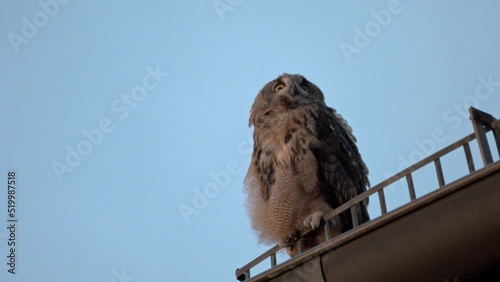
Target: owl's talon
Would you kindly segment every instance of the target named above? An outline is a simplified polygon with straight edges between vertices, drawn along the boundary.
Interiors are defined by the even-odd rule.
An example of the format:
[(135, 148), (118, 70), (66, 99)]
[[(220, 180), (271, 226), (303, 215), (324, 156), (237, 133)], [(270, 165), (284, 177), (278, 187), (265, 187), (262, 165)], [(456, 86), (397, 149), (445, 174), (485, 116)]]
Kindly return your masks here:
[(313, 230), (317, 229), (320, 226), (323, 221), (323, 212), (317, 211), (312, 213), (308, 216), (306, 218), (303, 222), (304, 226)]
[(294, 245), (300, 238), (300, 232), (297, 231), (291, 235), (285, 238), (285, 240), (279, 243), (279, 246), (282, 247), (290, 247)]

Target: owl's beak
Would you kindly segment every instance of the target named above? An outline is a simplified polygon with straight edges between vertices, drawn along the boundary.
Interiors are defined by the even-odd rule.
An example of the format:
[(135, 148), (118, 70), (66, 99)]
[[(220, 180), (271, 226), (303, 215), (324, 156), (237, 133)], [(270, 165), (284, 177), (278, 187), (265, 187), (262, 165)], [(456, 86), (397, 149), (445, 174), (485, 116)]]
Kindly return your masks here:
[(289, 88), (291, 89), (289, 89), (289, 93), (291, 96), (295, 96), (296, 93), (297, 95), (297, 91), (296, 84), (294, 83), (292, 83)]

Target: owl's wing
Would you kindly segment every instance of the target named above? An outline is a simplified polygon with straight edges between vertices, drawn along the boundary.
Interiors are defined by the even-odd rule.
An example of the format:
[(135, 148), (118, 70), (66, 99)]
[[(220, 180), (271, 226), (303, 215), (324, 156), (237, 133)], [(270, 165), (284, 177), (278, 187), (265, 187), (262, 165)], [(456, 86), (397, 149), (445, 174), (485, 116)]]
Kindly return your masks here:
[[(332, 206), (336, 207), (355, 197), (366, 190), (369, 185), (368, 174), (368, 169), (363, 161), (356, 145), (356, 139), (353, 134), (351, 128), (340, 114), (337, 114), (335, 109), (324, 106), (320, 106), (316, 119), (316, 133), (320, 142), (312, 149), (318, 163), (320, 181), (323, 182), (322, 188), (323, 193), (327, 193), (327, 199), (330, 199)], [(358, 218), (361, 223), (369, 220), (367, 209), (368, 201), (361, 203), (358, 213)]]

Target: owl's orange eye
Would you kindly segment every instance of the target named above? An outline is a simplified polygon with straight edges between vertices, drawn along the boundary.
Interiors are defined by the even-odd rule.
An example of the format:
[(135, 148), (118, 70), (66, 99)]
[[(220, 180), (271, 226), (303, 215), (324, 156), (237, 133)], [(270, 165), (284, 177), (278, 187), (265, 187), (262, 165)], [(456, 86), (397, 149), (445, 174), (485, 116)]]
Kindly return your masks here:
[(310, 86), (306, 83), (304, 83), (300, 85), (302, 89), (303, 89), (307, 92), (310, 92)]
[(285, 88), (285, 87), (284, 83), (280, 82), (279, 82), (276, 84), (275, 85), (273, 89), (273, 92), (276, 93)]

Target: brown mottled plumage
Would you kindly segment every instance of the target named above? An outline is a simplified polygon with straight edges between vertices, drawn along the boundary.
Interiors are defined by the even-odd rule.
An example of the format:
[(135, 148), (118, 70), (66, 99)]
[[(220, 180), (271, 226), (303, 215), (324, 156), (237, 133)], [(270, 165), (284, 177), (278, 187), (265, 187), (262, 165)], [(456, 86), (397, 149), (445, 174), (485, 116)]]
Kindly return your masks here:
[[(363, 192), (369, 186), (368, 171), (358, 151), (352, 131), (345, 120), (336, 111), (325, 104), (323, 94), (319, 88), (300, 75), (283, 74), (276, 79), (266, 84), (257, 96), (251, 110), (249, 124), (254, 126), (254, 146), (252, 160), (245, 180), (247, 196), (247, 206), (249, 210), (253, 228), (257, 231), (260, 241), (266, 243), (279, 243), (288, 247), (288, 252), (292, 255), (297, 253), (296, 240), (297, 235), (309, 229), (315, 230), (302, 239), (304, 251), (324, 241), (321, 225), (323, 216), (345, 202)], [(331, 223), (333, 235), (338, 234), (352, 228), (352, 220), (349, 212), (345, 212)], [(358, 206), (358, 217), (360, 223), (368, 221), (367, 201)]]

